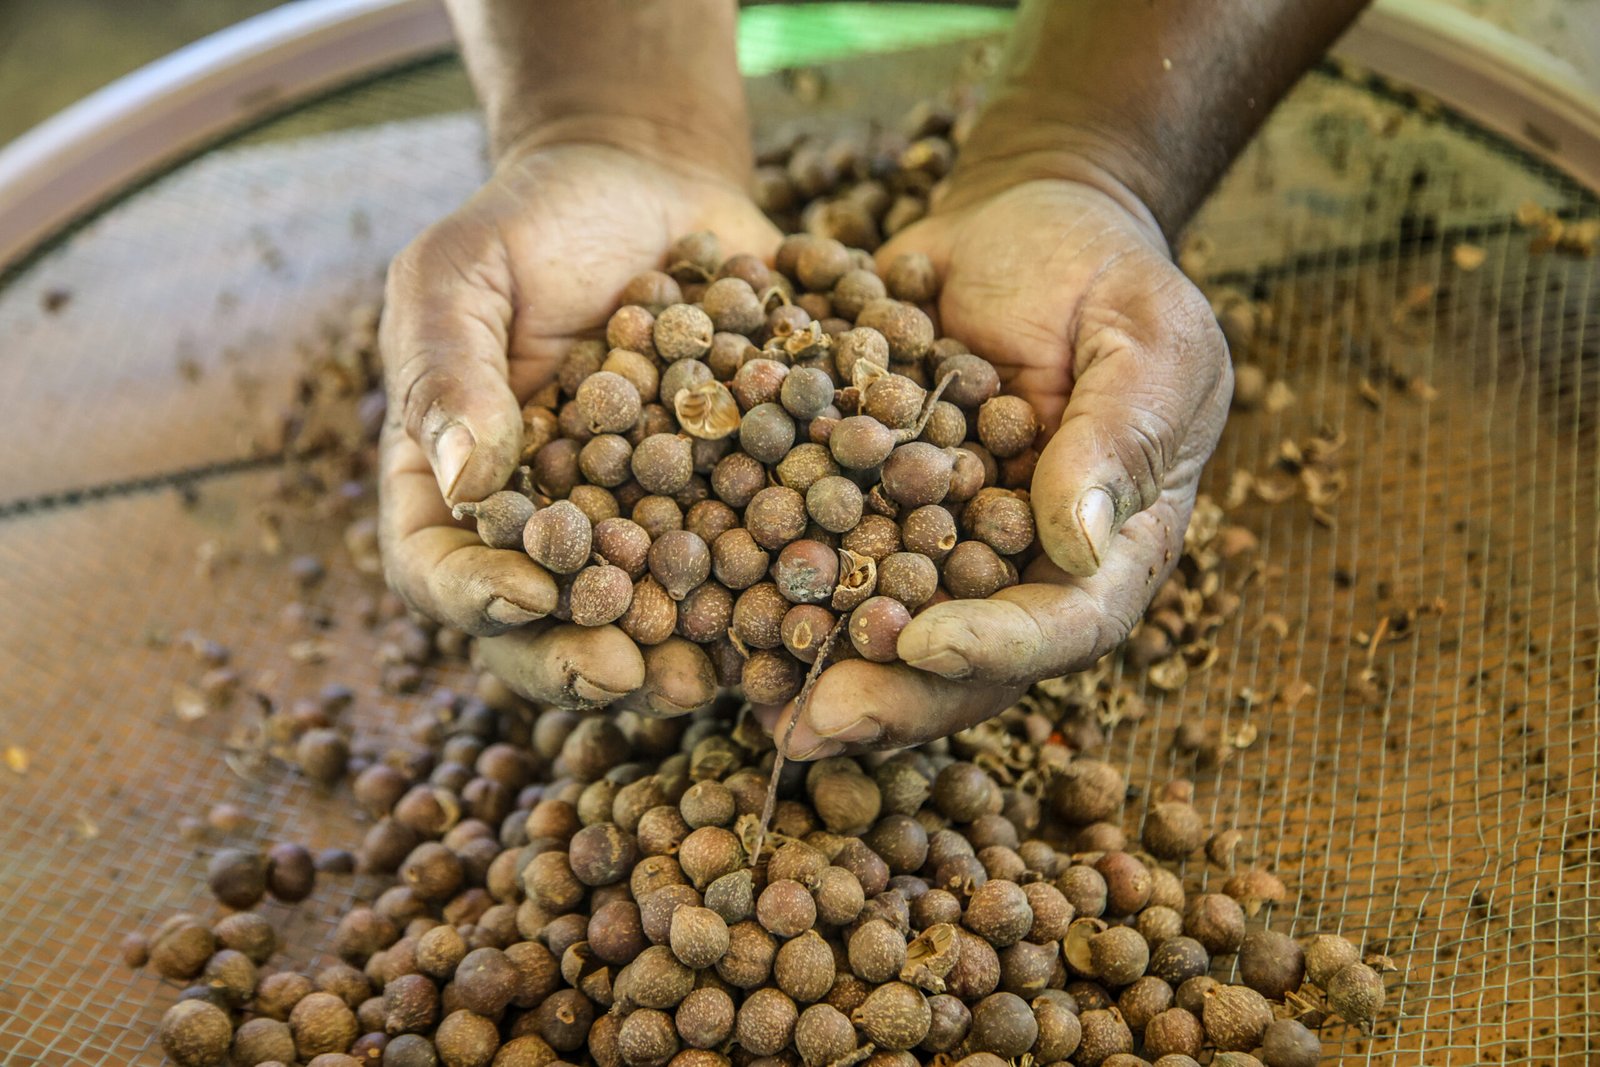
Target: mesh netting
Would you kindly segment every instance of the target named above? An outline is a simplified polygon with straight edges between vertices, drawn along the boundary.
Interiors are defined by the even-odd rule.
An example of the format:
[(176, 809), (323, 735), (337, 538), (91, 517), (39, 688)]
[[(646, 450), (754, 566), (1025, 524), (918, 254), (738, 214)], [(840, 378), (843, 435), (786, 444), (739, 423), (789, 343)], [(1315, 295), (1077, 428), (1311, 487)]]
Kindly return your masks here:
[[(1210, 492), (1260, 537), (1263, 566), (1242, 589), (1243, 607), (1216, 638), (1217, 659), (1174, 692), (1148, 690), (1142, 715), (1109, 731), (1112, 755), (1140, 785), (1190, 775), (1204, 811), (1235, 824), (1292, 889), (1266, 921), (1287, 932), (1340, 931), (1393, 960), (1388, 1004), (1373, 1036), (1328, 1027), (1329, 1051), (1350, 1063), (1592, 1062), (1600, 1053), (1600, 582), (1596, 520), (1600, 507), (1600, 279), (1594, 258), (1537, 247), (1528, 202), (1573, 224), (1600, 216), (1594, 197), (1480, 134), (1403, 99), (1325, 72), (1300, 87), (1208, 205), (1185, 249), (1185, 263), (1230, 308), (1236, 353), (1278, 383), (1256, 411), (1235, 414), (1210, 472)], [(383, 81), (283, 120), (154, 182), (27, 267), (0, 294), (0, 390), (9, 416), (0, 428), (0, 749), (0, 1060), (7, 1064), (159, 1063), (153, 1025), (178, 988), (116, 961), (116, 939), (179, 909), (210, 914), (203, 861), (224, 839), (185, 828), (218, 800), (240, 804), (253, 820), (228, 840), (353, 846), (363, 829), (346, 794), (320, 792), (283, 769), (224, 759), (243, 711), (181, 721), (172, 694), (199, 669), (174, 636), (191, 628), (228, 645), (245, 682), (291, 699), (337, 679), (358, 689), (351, 721), (359, 735), (385, 737), (427, 700), (380, 691), (371, 635), (349, 609), (372, 585), (345, 562), (335, 520), (281, 530), (283, 542), (329, 561), (329, 577), (310, 597), (331, 612), (326, 663), (286, 656), (309, 632), (288, 614), (284, 559), (265, 550), (257, 504), (277, 476), (278, 426), (303, 346), (316, 343), (376, 291), (387, 258), (481, 179), (481, 135), (451, 63)], [(779, 78), (755, 87), (757, 114), (891, 115), (940, 86), (962, 56), (949, 51), (831, 69), (821, 103), (789, 99)], [(263, 907), (286, 943), (284, 966), (317, 966), (332, 917), (382, 884), (352, 876), (322, 879), (312, 901)], [(1201, 722), (1227, 740), (1223, 757), (1195, 767), (1167, 744), (1179, 722)], [(1189, 864), (1191, 889), (1220, 876)]]

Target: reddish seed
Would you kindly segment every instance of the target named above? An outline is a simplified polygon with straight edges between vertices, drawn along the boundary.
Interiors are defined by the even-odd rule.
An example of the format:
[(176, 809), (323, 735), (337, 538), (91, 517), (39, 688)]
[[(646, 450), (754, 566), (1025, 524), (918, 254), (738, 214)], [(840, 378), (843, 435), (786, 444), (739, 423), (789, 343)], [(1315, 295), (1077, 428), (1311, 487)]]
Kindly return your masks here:
[(852, 611), (849, 629), (852, 644), (863, 657), (874, 662), (891, 662), (897, 658), (896, 644), (900, 633), (910, 621), (910, 613), (902, 603), (887, 596), (873, 596)]

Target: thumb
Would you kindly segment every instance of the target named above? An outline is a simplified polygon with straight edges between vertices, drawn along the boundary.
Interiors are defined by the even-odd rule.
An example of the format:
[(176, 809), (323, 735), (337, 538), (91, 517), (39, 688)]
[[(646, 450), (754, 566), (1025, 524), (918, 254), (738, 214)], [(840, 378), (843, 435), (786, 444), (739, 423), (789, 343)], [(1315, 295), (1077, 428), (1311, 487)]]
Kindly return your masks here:
[(1163, 259), (1150, 270), (1148, 264), (1103, 286), (1082, 309), (1075, 338), (1074, 385), (1058, 430), (1043, 449), (1031, 485), (1040, 542), (1053, 562), (1069, 574), (1087, 578), (1100, 569), (1117, 532), (1129, 518), (1154, 504), (1165, 487), (1196, 481), (1220, 434), (1232, 388), (1231, 367), (1219, 328), (1200, 292)]
[(521, 411), (507, 378), (507, 349), (512, 316), (511, 283), (500, 246), (489, 237), (459, 224), (446, 223), (425, 232), (392, 262), (388, 276), (380, 341), (390, 411), (422, 449), (447, 502), (477, 501), (504, 487), (519, 462), (522, 436)]

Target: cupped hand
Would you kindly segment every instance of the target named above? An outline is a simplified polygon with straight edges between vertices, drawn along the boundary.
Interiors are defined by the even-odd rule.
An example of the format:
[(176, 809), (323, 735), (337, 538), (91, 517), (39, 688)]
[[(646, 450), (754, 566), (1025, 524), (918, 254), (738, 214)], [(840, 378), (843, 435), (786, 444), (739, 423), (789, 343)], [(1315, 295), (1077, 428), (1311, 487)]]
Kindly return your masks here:
[(616, 626), (585, 629), (545, 619), (558, 602), (553, 578), (522, 551), (485, 548), (471, 528), (451, 517), (451, 504), (479, 500), (504, 487), (520, 462), (523, 403), (552, 377), (572, 342), (602, 330), (624, 284), (636, 273), (660, 266), (673, 238), (705, 229), (717, 233), (725, 253), (748, 252), (768, 258), (779, 236), (737, 183), (690, 163), (677, 165), (601, 144), (559, 144), (507, 152), (486, 184), (461, 208), (420, 235), (390, 266), (380, 338), (389, 403), (380, 449), (380, 535), (388, 583), (411, 607), (436, 620), (480, 637), (484, 663), (512, 687), (532, 699), (568, 705), (600, 705), (640, 691), (687, 709), (714, 697), (705, 677), (647, 670), (646, 657)]
[[(945, 281), (937, 304), (943, 331), (994, 363), (1007, 390), (1032, 402), (1046, 433), (1030, 496), (1045, 554), (1025, 570), (1022, 582), (986, 600), (949, 601), (917, 614), (898, 639), (899, 664), (848, 660), (824, 670), (795, 722), (787, 753), (811, 760), (862, 748), (907, 745), (944, 736), (982, 721), (1010, 705), (1031, 682), (1087, 667), (1124, 639), (1178, 559), (1203, 465), (1216, 445), (1231, 397), (1232, 371), (1224, 340), (1205, 299), (1173, 264), (1156, 224), (1121, 198), (1077, 182), (1041, 178), (967, 198), (907, 229), (877, 254), (881, 267), (907, 251), (927, 254)], [(763, 719), (783, 737), (795, 707), (762, 709)]]

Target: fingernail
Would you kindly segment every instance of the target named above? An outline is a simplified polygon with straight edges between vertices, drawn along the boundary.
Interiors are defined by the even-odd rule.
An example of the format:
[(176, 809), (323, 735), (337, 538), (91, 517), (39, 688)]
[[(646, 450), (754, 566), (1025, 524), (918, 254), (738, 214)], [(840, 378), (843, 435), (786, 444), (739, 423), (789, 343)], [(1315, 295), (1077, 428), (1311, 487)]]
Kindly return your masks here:
[(803, 750), (791, 749), (786, 758), (800, 762), (808, 762), (826, 759), (842, 754), (845, 748), (844, 744), (830, 739), (817, 739)]
[(882, 733), (882, 725), (870, 717), (862, 717), (841, 730), (826, 733), (822, 736), (847, 746), (854, 744), (867, 744), (876, 741)]
[(910, 661), (911, 667), (953, 679), (962, 679), (971, 675), (972, 669), (970, 662), (960, 653), (952, 649), (944, 649)]
[(1097, 487), (1087, 490), (1079, 499), (1075, 512), (1080, 531), (1098, 569), (1110, 542), (1115, 515), (1115, 505), (1111, 496), (1103, 489)]
[(434, 448), (434, 465), (438, 482), (445, 497), (450, 499), (475, 447), (475, 438), (469, 428), (456, 422), (443, 431), (436, 440)]
[[(815, 754), (821, 747), (834, 744), (817, 735), (805, 718), (801, 718), (790, 724), (786, 722), (784, 716), (780, 714), (775, 736), (782, 745), (786, 758), (802, 760), (821, 758)], [(791, 709), (790, 714), (797, 714)]]
[(629, 694), (611, 690), (598, 684), (581, 674), (573, 672), (569, 678), (568, 689), (578, 699), (589, 705), (611, 704)]
[(539, 613), (520, 606), (507, 599), (498, 596), (490, 599), (485, 609), (486, 617), (499, 624), (514, 626), (523, 625), (541, 617)]
[(803, 720), (796, 724), (787, 748), (788, 758), (800, 761), (812, 761), (829, 758), (843, 753), (849, 745), (873, 742), (882, 732), (881, 725), (871, 718), (863, 717), (852, 722), (840, 730), (819, 735), (810, 724)]

